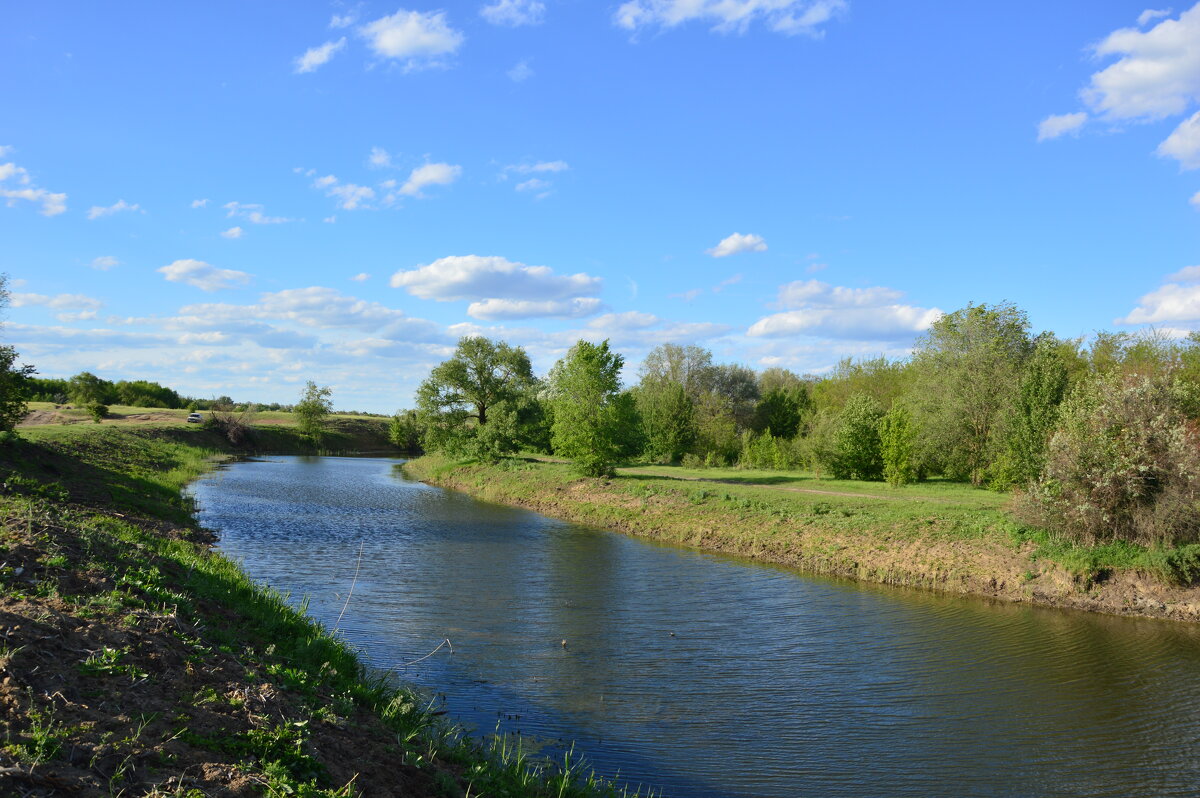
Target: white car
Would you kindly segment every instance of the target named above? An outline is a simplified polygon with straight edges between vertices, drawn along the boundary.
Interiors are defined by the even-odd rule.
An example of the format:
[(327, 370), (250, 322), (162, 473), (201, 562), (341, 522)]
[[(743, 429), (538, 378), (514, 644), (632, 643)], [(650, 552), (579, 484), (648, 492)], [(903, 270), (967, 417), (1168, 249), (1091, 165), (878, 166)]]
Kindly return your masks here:
[(203, 419), (201, 413), (197, 412), (193, 412), (188, 415), (186, 421), (189, 423), (201, 423)]

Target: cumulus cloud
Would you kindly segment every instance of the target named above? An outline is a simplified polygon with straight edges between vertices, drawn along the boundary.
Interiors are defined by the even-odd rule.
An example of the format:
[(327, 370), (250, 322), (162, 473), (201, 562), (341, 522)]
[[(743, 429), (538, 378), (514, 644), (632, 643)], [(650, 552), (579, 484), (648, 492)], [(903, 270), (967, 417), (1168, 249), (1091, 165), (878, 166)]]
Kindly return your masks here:
[(760, 319), (749, 328), (747, 334), (752, 337), (820, 336), (844, 339), (882, 341), (909, 338), (926, 329), (943, 314), (939, 309), (900, 304), (903, 294), (897, 290), (884, 287), (854, 288), (835, 286), (815, 280), (792, 282), (780, 288), (779, 306), (792, 309)]
[(104, 271), (111, 269), (119, 265), (120, 261), (115, 256), (100, 256), (93, 259), (90, 265), (93, 269)]
[(1068, 133), (1076, 135), (1088, 119), (1088, 115), (1083, 112), (1047, 116), (1038, 126), (1038, 132), (1037, 141), (1041, 141), (1054, 139)]
[(1198, 192), (1194, 195), (1193, 195), (1189, 201), (1190, 204), (1198, 210), (1200, 210), (1200, 192)]
[(347, 38), (343, 37), (335, 41), (329, 41), (319, 46), (310, 48), (303, 54), (295, 59), (294, 70), (296, 74), (311, 73), (326, 63), (345, 47)]
[(759, 252), (766, 251), (768, 247), (765, 241), (761, 236), (754, 234), (741, 234), (736, 232), (720, 241), (715, 247), (705, 251), (713, 257), (718, 258), (745, 252)]
[(494, 298), (470, 303), (467, 312), (469, 316), (483, 320), (496, 320), (538, 318), (579, 318), (593, 315), (602, 308), (601, 300), (591, 297), (582, 297), (565, 300), (527, 300)]
[(140, 205), (136, 203), (130, 204), (122, 199), (110, 206), (92, 206), (87, 213), (87, 219), (92, 220), (109, 216), (123, 212), (134, 212), (141, 211)]
[(335, 198), (339, 207), (345, 210), (354, 210), (371, 207), (367, 204), (376, 198), (376, 192), (371, 187), (350, 183), (342, 183), (333, 175), (327, 175), (314, 181), (313, 187), (324, 190), (327, 196)]
[(360, 282), (364, 282), (370, 278), (370, 273), (362, 272), (355, 275), (350, 278), (353, 281)]
[(537, 178), (531, 178), (531, 179), (515, 184), (514, 189), (519, 192), (535, 192), (544, 191), (553, 185), (548, 181)]
[[(1098, 57), (1116, 56), (1118, 60), (1092, 76), (1090, 84), (1082, 93), (1083, 99), (1096, 114), (1115, 120), (1152, 120), (1183, 113), (1189, 104), (1200, 98), (1200, 7), (1199, 3), (1175, 19), (1165, 19), (1150, 29), (1124, 28), (1113, 32), (1093, 48)], [(1150, 17), (1143, 15), (1139, 22), (1143, 24), (1165, 15), (1155, 11)]]
[(359, 28), (359, 34), (366, 39), (371, 50), (380, 58), (393, 60), (402, 63), (405, 72), (433, 67), (444, 66), (447, 58), (455, 53), (464, 41), (464, 35), (447, 25), (445, 12), (439, 11), (425, 13), (400, 9), (395, 14), (382, 17)]
[(244, 230), (239, 226), (234, 226), (220, 233), (221, 236), (228, 239), (238, 239), (244, 236)]
[(412, 170), (408, 179), (398, 190), (399, 194), (408, 196), (421, 197), (421, 190), (428, 186), (452, 184), (462, 173), (462, 166), (445, 163), (429, 163)]
[[(7, 207), (14, 207), (19, 199), (41, 205), (41, 213), (46, 216), (54, 216), (65, 212), (67, 195), (63, 193), (55, 193), (36, 186), (27, 170), (12, 162), (0, 164), (0, 197), (5, 198)], [(0, 157), (7, 155), (12, 147), (0, 147)]]
[(600, 293), (601, 279), (582, 273), (571, 275), (557, 275), (547, 266), (531, 266), (496, 256), (465, 255), (445, 257), (413, 270), (395, 272), (390, 282), (393, 287), (406, 289), (413, 296), (440, 301), (506, 299), (529, 300), (563, 300)]
[(222, 207), (227, 210), (226, 218), (238, 217), (245, 218), (252, 223), (261, 225), (289, 223), (296, 220), (287, 217), (269, 216), (264, 213), (264, 206), (256, 203), (241, 203), (235, 201), (226, 203)]
[(217, 268), (205, 262), (193, 259), (180, 259), (158, 269), (168, 281), (184, 283), (208, 292), (245, 285), (250, 281), (251, 275), (241, 271)]
[(545, 4), (536, 0), (498, 0), (492, 4), (481, 7), (480, 15), (491, 24), (510, 27), (516, 27), (526, 25), (536, 25), (544, 22), (545, 10)]
[(190, 208), (197, 209), (206, 207), (209, 201), (206, 197), (203, 199), (194, 199), (190, 204)]
[(822, 25), (849, 9), (848, 0), (631, 0), (620, 5), (614, 16), (615, 24), (632, 32), (651, 27), (672, 28), (695, 20), (710, 24), (713, 31), (724, 33), (745, 33), (751, 25), (758, 23), (775, 32), (787, 35), (804, 35), (819, 39), (825, 34)]
[(1136, 307), (1126, 316), (1115, 320), (1115, 323), (1124, 325), (1145, 324), (1160, 324), (1166, 322), (1200, 322), (1200, 266), (1189, 266), (1165, 277), (1166, 282), (1158, 289), (1141, 297)]
[(1160, 156), (1173, 158), (1178, 161), (1182, 169), (1187, 170), (1200, 168), (1200, 112), (1197, 112), (1178, 126), (1165, 141), (1158, 146), (1157, 152)]
[(343, 15), (336, 14), (332, 15), (329, 25), (331, 29), (341, 29), (349, 27), (353, 25), (357, 22), (358, 16), (354, 11)]

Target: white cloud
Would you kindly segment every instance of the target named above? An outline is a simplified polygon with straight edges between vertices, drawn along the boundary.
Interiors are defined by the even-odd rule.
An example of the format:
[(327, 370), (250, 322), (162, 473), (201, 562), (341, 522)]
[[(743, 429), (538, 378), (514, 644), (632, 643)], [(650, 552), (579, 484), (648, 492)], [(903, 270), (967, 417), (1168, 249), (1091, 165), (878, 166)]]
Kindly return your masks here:
[(11, 145), (0, 145), (0, 157), (6, 157), (13, 152), (13, 148)]
[(784, 308), (822, 307), (826, 308), (875, 307), (895, 302), (903, 297), (903, 292), (886, 287), (852, 288), (831, 285), (817, 280), (791, 282), (781, 287), (779, 294), (779, 305)]
[(1160, 324), (1164, 322), (1200, 322), (1200, 265), (1193, 265), (1182, 269), (1165, 277), (1166, 282), (1158, 289), (1141, 297), (1137, 306), (1125, 317), (1116, 319), (1115, 323), (1124, 325), (1141, 324)]
[(81, 294), (59, 294), (52, 296), (34, 293), (13, 293), (10, 297), (11, 305), (15, 308), (37, 306), (43, 306), (55, 310), (95, 310), (100, 308), (104, 305), (100, 300)]
[(938, 308), (924, 308), (898, 303), (904, 293), (887, 287), (849, 288), (810, 280), (794, 282), (781, 287), (779, 301), (781, 307), (794, 309), (764, 317), (753, 324), (746, 333), (752, 337), (820, 336), (841, 339), (880, 341), (910, 338), (926, 329), (943, 314)]
[(1189, 202), (1192, 206), (1200, 210), (1200, 192), (1198, 192), (1192, 196)]
[(217, 268), (205, 262), (193, 259), (180, 259), (158, 269), (168, 281), (184, 283), (208, 292), (245, 285), (250, 281), (251, 275), (241, 271)]
[(226, 218), (238, 217), (245, 218), (252, 223), (262, 225), (290, 223), (297, 220), (291, 218), (275, 216), (275, 217), (264, 215), (264, 206), (256, 203), (241, 203), (235, 201), (226, 203), (222, 207), (227, 210)]
[(336, 223), (336, 214), (331, 216), (325, 217), (322, 219), (323, 223), (327, 223), (331, 224)]
[(462, 171), (461, 166), (444, 163), (429, 163), (412, 170), (408, 179), (399, 189), (399, 194), (408, 196), (421, 197), (421, 190), (427, 186), (438, 185), (448, 185), (454, 182), (460, 175)]
[(669, 293), (668, 298), (678, 298), (685, 302), (691, 302), (696, 298), (703, 293), (703, 289), (695, 288), (683, 292), (670, 294)]
[(1065, 114), (1047, 116), (1038, 126), (1038, 132), (1037, 141), (1041, 141), (1054, 139), (1069, 133), (1075, 135), (1086, 122), (1089, 116), (1083, 112)]
[(604, 331), (633, 330), (649, 328), (659, 323), (661, 319), (653, 314), (636, 311), (628, 311), (620, 313), (611, 313), (600, 316), (590, 321), (587, 326), (592, 329)]
[(445, 58), (454, 54), (464, 41), (464, 36), (446, 23), (445, 13), (441, 11), (425, 13), (400, 9), (395, 14), (378, 19), (361, 27), (359, 31), (377, 56), (402, 62), (406, 72), (431, 67), (444, 66)]
[(372, 188), (351, 183), (332, 185), (328, 188), (327, 195), (336, 198), (339, 207), (345, 210), (354, 210), (358, 209), (375, 198), (376, 194)]
[(1179, 162), (1182, 169), (1187, 170), (1200, 168), (1200, 112), (1197, 112), (1178, 126), (1171, 134), (1157, 149), (1157, 155), (1174, 158)]
[(370, 274), (363, 272), (358, 274), (357, 274), (350, 278), (353, 281), (360, 282), (364, 282), (370, 278)]
[(302, 55), (296, 58), (294, 62), (294, 70), (296, 74), (311, 73), (326, 63), (345, 47), (347, 38), (343, 37), (338, 40), (327, 42), (319, 46), (310, 48)]
[(529, 65), (528, 60), (523, 59), (516, 64), (505, 73), (514, 82), (520, 83), (535, 75), (534, 71)]
[(368, 160), (371, 167), (378, 168), (389, 168), (393, 165), (391, 156), (386, 149), (379, 147), (372, 147)]
[(715, 247), (705, 251), (712, 256), (716, 258), (724, 257), (744, 252), (759, 252), (766, 251), (768, 247), (764, 239), (756, 234), (741, 234), (736, 232), (720, 241)]
[(202, 208), (206, 207), (209, 201), (206, 197), (203, 199), (196, 199), (191, 202), (190, 207), (194, 209)]
[(549, 188), (552, 184), (548, 181), (537, 178), (532, 178), (515, 185), (514, 189), (519, 192), (542, 191)]
[(140, 205), (136, 203), (130, 204), (122, 199), (110, 206), (92, 206), (87, 213), (87, 219), (93, 220), (123, 212), (134, 212), (141, 211)]
[(357, 13), (353, 12), (343, 15), (336, 14), (332, 15), (329, 25), (331, 29), (340, 29), (349, 27), (356, 23), (358, 18)]
[(98, 256), (90, 264), (91, 268), (103, 271), (106, 271), (120, 265), (120, 261), (115, 256)]
[[(46, 216), (54, 216), (65, 212), (67, 195), (63, 193), (56, 193), (34, 186), (28, 171), (12, 162), (0, 164), (0, 184), (11, 181), (22, 188), (11, 188), (0, 185), (0, 197), (5, 198), (7, 207), (14, 207), (19, 199), (42, 205), (41, 213)], [(12, 147), (0, 148), (0, 156), (6, 155)]]
[[(1094, 112), (1112, 120), (1153, 120), (1183, 113), (1188, 105), (1200, 98), (1200, 7), (1199, 3), (1175, 19), (1165, 19), (1146, 31), (1126, 27), (1115, 31), (1093, 48), (1097, 57), (1118, 56), (1118, 61), (1092, 75), (1090, 84), (1082, 93), (1083, 99)], [(1148, 18), (1144, 13), (1139, 21), (1142, 25), (1162, 15), (1156, 12)]]
[(445, 257), (411, 271), (397, 271), (391, 278), (391, 287), (404, 288), (413, 296), (441, 301), (467, 300), (476, 301), (491, 299), (557, 300), (597, 294), (602, 286), (600, 278), (581, 273), (570, 275), (557, 275), (547, 266), (530, 266), (495, 256), (466, 255)]
[(499, 320), (533, 318), (579, 318), (593, 315), (602, 308), (601, 300), (591, 297), (583, 297), (564, 300), (527, 300), (494, 298), (470, 303), (467, 312), (469, 316), (483, 320)]
[(221, 236), (228, 239), (238, 239), (244, 236), (244, 230), (239, 226), (234, 226), (220, 233)]
[(1149, 22), (1169, 16), (1171, 13), (1171, 9), (1158, 10), (1148, 9), (1143, 11), (1139, 16), (1137, 22), (1139, 27), (1145, 26)]
[(545, 12), (545, 4), (536, 0), (498, 0), (492, 4), (481, 7), (480, 15), (491, 24), (512, 27), (541, 24), (544, 20)]
[(712, 288), (713, 293), (720, 293), (727, 287), (740, 283), (743, 278), (742, 274), (738, 273), (722, 281)]
[(654, 26), (670, 28), (693, 21), (710, 22), (713, 31), (724, 33), (745, 33), (753, 23), (761, 23), (773, 31), (787, 35), (803, 34), (817, 39), (825, 35), (820, 26), (849, 9), (848, 0), (631, 0), (618, 7), (613, 20), (620, 27), (633, 31)]

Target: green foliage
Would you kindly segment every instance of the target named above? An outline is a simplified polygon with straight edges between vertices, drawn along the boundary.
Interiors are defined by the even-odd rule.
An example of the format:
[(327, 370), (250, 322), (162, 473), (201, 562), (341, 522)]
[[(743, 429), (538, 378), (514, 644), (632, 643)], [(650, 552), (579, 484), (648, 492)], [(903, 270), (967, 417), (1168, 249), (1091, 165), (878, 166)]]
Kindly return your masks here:
[(943, 472), (955, 479), (968, 479), (974, 484), (981, 485), (998, 446), (997, 429), (1006, 410), (1013, 403), (1024, 363), (1032, 350), (1027, 315), (1010, 302), (997, 305), (972, 305), (938, 319), (917, 345), (914, 359), (915, 395), (921, 430), (922, 460), (940, 463)]
[(324, 432), (326, 419), (333, 409), (332, 402), (332, 389), (327, 386), (318, 386), (315, 382), (310, 380), (306, 384), (300, 400), (293, 409), (298, 425), (302, 433), (314, 439), (319, 439)]
[(907, 363), (881, 356), (856, 361), (850, 358), (844, 359), (822, 379), (813, 386), (811, 394), (814, 408), (840, 412), (852, 396), (859, 394), (869, 394), (885, 409), (908, 390), (911, 376)]
[(453, 356), (435, 368), (417, 390), (418, 418), (423, 428), (423, 447), (428, 450), (475, 457), (490, 461), (517, 452), (525, 442), (536, 435), (539, 423), (544, 424), (544, 415), (533, 395), (536, 385), (528, 357), (522, 348), (480, 337), (465, 337), (460, 340)]
[(389, 440), (398, 448), (408, 453), (419, 454), (423, 451), (421, 447), (421, 427), (416, 410), (401, 410), (389, 421), (388, 432)]
[(678, 462), (682, 456), (692, 448), (696, 438), (693, 402), (688, 396), (683, 384), (668, 379), (656, 378), (651, 379), (643, 378), (636, 391), (636, 406), (642, 420), (646, 457), (655, 462)]
[(99, 424), (107, 416), (109, 409), (107, 405), (97, 402), (89, 402), (85, 408), (95, 423)]
[(917, 476), (915, 457), (916, 428), (910, 412), (906, 406), (897, 402), (879, 421), (879, 432), (884, 478), (892, 487), (900, 487), (916, 480)]
[(991, 486), (998, 489), (1008, 489), (1014, 486), (1027, 486), (1039, 477), (1044, 467), (1046, 446), (1058, 418), (1059, 407), (1065, 397), (1068, 385), (1068, 368), (1063, 356), (1061, 344), (1050, 335), (1043, 335), (1038, 338), (1034, 351), (1024, 366), (1019, 389), (1010, 408), (1003, 431), (1003, 449), (991, 470)]
[(802, 382), (792, 387), (777, 387), (764, 394), (756, 406), (752, 428), (758, 432), (769, 429), (777, 436), (790, 439), (797, 435), (802, 425), (812, 413), (813, 405), (806, 386)]
[(115, 385), (111, 381), (105, 380), (89, 372), (84, 371), (71, 377), (68, 383), (68, 392), (72, 402), (79, 405), (98, 404), (115, 404), (118, 400)]
[(835, 465), (831, 470), (845, 478), (872, 480), (880, 479), (884, 468), (879, 429), (880, 421), (884, 414), (879, 402), (868, 394), (856, 394), (848, 400), (839, 417), (839, 423), (834, 437), (836, 456)]
[(620, 374), (624, 358), (610, 350), (607, 339), (598, 345), (580, 339), (555, 366), (549, 378), (549, 389), (553, 410), (552, 444), (554, 452), (572, 460), (576, 469), (586, 476), (609, 476), (620, 456), (620, 423), (628, 420), (621, 417), (617, 407), (617, 400), (620, 394)]
[(17, 352), (10, 346), (0, 346), (0, 432), (11, 432), (27, 412), (27, 406), (25, 401), (26, 381), (34, 372), (33, 366), (16, 364)]
[(1175, 546), (1200, 542), (1200, 437), (1180, 409), (1180, 384), (1169, 376), (1127, 377), (1115, 372), (1093, 383), (1080, 385), (1062, 407), (1060, 422), (1048, 446), (1044, 474), (1020, 504), (1022, 515), (1070, 540), (1090, 544), (1121, 540), (1147, 546)]
[(159, 383), (143, 380), (119, 381), (114, 386), (117, 403), (129, 406), (163, 408), (181, 408), (184, 404), (183, 398), (174, 390)]

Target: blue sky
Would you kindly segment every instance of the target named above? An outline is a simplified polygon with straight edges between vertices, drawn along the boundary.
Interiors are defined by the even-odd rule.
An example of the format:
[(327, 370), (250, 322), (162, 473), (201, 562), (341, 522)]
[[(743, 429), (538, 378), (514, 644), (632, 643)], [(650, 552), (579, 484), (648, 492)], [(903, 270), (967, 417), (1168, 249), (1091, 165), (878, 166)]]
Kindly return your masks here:
[(845, 356), (904, 355), (929, 322), (968, 303), (1012, 301), (1027, 310), (1035, 327), (1074, 337), (1102, 329), (1200, 329), (1200, 5), (1168, 9), (1127, 2), (869, 3), (864, 0), (633, 0), (609, 4), (562, 0), (484, 0), (472, 3), (8, 3), (0, 30), (0, 268), (10, 275), (13, 301), (1, 336), (48, 377), (90, 370), (108, 378), (153, 378), (193, 395), (293, 402), (307, 378), (333, 387), (337, 406), (387, 412), (411, 404), (414, 388), (463, 334), (484, 334), (524, 345), (543, 372), (576, 340), (610, 338), (632, 366), (663, 341), (704, 344), (721, 360), (819, 373)]

